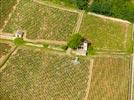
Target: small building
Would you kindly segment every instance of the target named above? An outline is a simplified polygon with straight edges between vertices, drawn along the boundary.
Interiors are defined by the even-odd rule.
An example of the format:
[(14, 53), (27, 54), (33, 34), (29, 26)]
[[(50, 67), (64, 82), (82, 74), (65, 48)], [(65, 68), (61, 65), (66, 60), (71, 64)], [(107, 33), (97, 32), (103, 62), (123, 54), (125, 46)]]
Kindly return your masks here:
[(79, 46), (76, 51), (76, 54), (79, 55), (86, 56), (87, 54), (88, 47), (89, 45), (88, 40), (87, 42), (86, 40), (82, 42)]
[(18, 38), (23, 38), (24, 32), (19, 30), (17, 30), (15, 34), (15, 37)]

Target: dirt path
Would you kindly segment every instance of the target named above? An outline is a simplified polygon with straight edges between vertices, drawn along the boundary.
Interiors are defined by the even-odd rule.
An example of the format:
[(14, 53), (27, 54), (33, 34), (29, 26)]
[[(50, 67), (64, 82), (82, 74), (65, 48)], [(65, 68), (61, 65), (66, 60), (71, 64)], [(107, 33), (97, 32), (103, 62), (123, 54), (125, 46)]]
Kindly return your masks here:
[(76, 25), (75, 33), (78, 33), (83, 19), (84, 11), (82, 11), (79, 13), (79, 17)]
[(134, 98), (133, 97), (134, 89), (133, 91), (134, 81), (134, 52), (132, 55), (132, 67), (131, 80), (131, 91), (129, 92), (131, 92), (130, 96), (130, 100), (133, 100)]
[(45, 0), (44, 2), (37, 0), (33, 0), (33, 2), (41, 4), (47, 6), (59, 9), (64, 10), (71, 12), (79, 13), (79, 10), (72, 9), (61, 7), (58, 6), (51, 3), (45, 3)]
[(125, 34), (124, 45), (124, 49), (128, 49), (125, 47), (127, 47), (127, 43), (128, 33), (128, 24), (126, 24), (125, 29)]
[[(134, 100), (133, 96), (134, 98), (134, 52), (133, 50), (132, 59), (132, 67), (131, 80), (131, 91), (130, 100)], [(133, 25), (132, 32), (132, 36), (134, 36), (134, 23)], [(134, 40), (134, 37), (132, 37), (132, 40)], [(133, 47), (134, 49), (134, 44)]]
[(118, 22), (126, 23), (130, 24), (130, 22), (129, 21), (116, 18), (105, 16), (103, 15), (90, 12), (87, 13), (90, 15), (91, 15), (105, 19), (106, 19)]
[(94, 0), (89, 0), (91, 1), (87, 4), (91, 5), (92, 5), (92, 4)]
[(90, 62), (89, 72), (88, 81), (87, 85), (86, 94), (84, 98), (84, 100), (88, 100), (88, 96), (90, 88), (91, 83), (92, 73), (93, 69), (94, 59), (91, 59)]
[(0, 38), (2, 39), (13, 40), (15, 39), (15, 36), (12, 34), (0, 34)]
[[(50, 40), (39, 39), (37, 40), (33, 40), (25, 38), (24, 39), (24, 40), (29, 42), (36, 43), (46, 43), (51, 44), (62, 45), (66, 45), (68, 43), (66, 41), (62, 41)], [(0, 38), (3, 39), (14, 40), (16, 37), (15, 38), (14, 34), (7, 33), (7, 34), (2, 33), (1, 35), (0, 33)]]
[(50, 44), (63, 45), (67, 45), (67, 42), (65, 41), (61, 41), (51, 40), (47, 40), (43, 39), (33, 40), (25, 38), (24, 39), (24, 40), (29, 42), (36, 43), (46, 43)]
[(20, 0), (17, 0), (17, 2), (13, 7), (13, 8), (8, 17), (7, 20), (5, 20), (4, 24), (1, 30), (1, 33), (5, 27), (10, 19), (12, 15), (15, 11), (18, 4), (19, 4)]

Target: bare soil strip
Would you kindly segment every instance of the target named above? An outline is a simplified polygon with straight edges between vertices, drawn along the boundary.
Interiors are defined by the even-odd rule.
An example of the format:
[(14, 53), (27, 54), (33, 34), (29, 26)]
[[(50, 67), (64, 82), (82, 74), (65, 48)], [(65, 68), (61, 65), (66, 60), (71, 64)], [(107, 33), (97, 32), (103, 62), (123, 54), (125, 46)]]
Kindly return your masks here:
[(128, 32), (128, 24), (126, 24), (125, 29), (125, 35), (124, 44), (124, 48), (127, 49), (126, 46), (127, 48), (127, 44)]
[(5, 65), (6, 63), (10, 57), (15, 51), (17, 48), (18, 47), (14, 47), (9, 54), (5, 57), (4, 61), (0, 64), (0, 74), (6, 67)]
[(62, 45), (66, 45), (68, 43), (65, 41), (60, 41), (52, 40), (48, 40), (40, 39), (36, 40), (26, 39), (27, 38), (23, 39), (29, 42), (36, 43), (46, 43), (51, 44)]
[(133, 100), (133, 91), (134, 79), (134, 52), (132, 55), (132, 62), (131, 75), (131, 79), (130, 92), (131, 93), (130, 96), (130, 100)]
[(18, 4), (19, 4), (20, 0), (17, 0), (17, 2), (13, 7), (13, 9), (10, 13), (7, 19), (6, 21), (5, 19), (5, 22), (1, 30), (2, 32), (3, 30), (7, 24), (10, 19), (12, 15), (15, 11)]
[(15, 38), (16, 37), (12, 34), (0, 34), (0, 38), (3, 39), (14, 40)]
[(91, 81), (92, 75), (93, 66), (94, 62), (94, 59), (91, 59), (90, 62), (89, 72), (88, 81), (86, 92), (86, 94), (84, 98), (84, 100), (88, 100), (88, 96), (90, 88)]
[(130, 23), (129, 21), (116, 18), (106, 16), (94, 13), (90, 12), (87, 13), (90, 15), (91, 15), (102, 18), (114, 21), (119, 22), (131, 24)]
[(33, 2), (41, 4), (47, 6), (59, 9), (64, 10), (71, 12), (79, 13), (79, 11), (78, 10), (70, 9), (65, 8), (57, 6), (53, 4), (48, 3), (50, 4), (37, 0), (33, 0)]
[[(133, 50), (132, 59), (132, 65), (131, 78), (131, 91), (130, 100), (134, 100), (133, 96), (134, 90), (133, 91), (134, 87), (133, 88), (134, 84), (134, 52)], [(132, 37), (133, 35), (132, 40), (134, 40), (134, 25), (133, 23), (132, 33)], [(134, 46), (133, 47), (134, 49)]]
[(91, 1), (87, 4), (92, 5), (92, 2), (93, 4), (94, 0), (89, 0)]
[(81, 11), (79, 14), (79, 18), (78, 18), (76, 26), (75, 33), (78, 33), (83, 19), (84, 11)]

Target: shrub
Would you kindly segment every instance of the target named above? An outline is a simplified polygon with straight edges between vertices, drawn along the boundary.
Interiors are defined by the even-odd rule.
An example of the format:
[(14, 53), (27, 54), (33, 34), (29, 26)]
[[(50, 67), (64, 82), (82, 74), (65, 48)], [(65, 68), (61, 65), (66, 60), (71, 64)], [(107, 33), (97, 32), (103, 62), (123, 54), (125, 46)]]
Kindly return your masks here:
[(131, 22), (134, 22), (134, 4), (131, 3), (130, 0), (94, 0), (93, 4), (90, 6), (90, 11), (94, 11), (93, 12), (105, 15), (119, 18), (127, 20)]
[(88, 11), (89, 5), (88, 4), (88, 0), (76, 0), (76, 4), (79, 9), (83, 10)]
[(14, 41), (15, 45), (20, 46), (18, 45), (22, 45), (26, 42), (21, 38), (15, 38)]
[(44, 43), (43, 46), (44, 48), (48, 48), (49, 45), (46, 43)]
[(73, 49), (79, 48), (78, 47), (83, 39), (79, 33), (75, 34), (70, 38), (70, 39), (68, 43), (68, 47), (72, 48)]

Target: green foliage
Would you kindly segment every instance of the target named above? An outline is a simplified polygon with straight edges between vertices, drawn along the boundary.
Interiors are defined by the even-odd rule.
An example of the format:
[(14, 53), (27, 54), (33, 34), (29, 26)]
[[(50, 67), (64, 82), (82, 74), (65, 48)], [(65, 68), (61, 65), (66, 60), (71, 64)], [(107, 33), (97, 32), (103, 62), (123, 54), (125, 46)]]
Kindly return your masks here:
[(18, 45), (22, 45), (26, 42), (21, 38), (18, 38), (14, 39), (14, 41), (15, 45), (20, 46)]
[(85, 10), (88, 11), (89, 6), (88, 2), (90, 1), (88, 0), (48, 0), (48, 1), (62, 5), (71, 7), (75, 7), (81, 10)]
[(96, 52), (92, 46), (91, 45), (88, 49), (87, 54), (90, 55), (95, 55), (96, 53)]
[(134, 40), (132, 43), (128, 44), (129, 46), (128, 50), (127, 48), (127, 53), (130, 54), (134, 53), (133, 52), (133, 48)]
[(49, 44), (45, 43), (43, 45), (44, 48), (48, 48)]
[(94, 0), (93, 4), (91, 5), (90, 10), (96, 13), (102, 14), (115, 17), (127, 20), (133, 22), (134, 22), (134, 4), (131, 3), (130, 0), (109, 0), (111, 1), (107, 0)]
[(80, 44), (83, 39), (79, 33), (77, 33), (73, 35), (72, 36), (69, 41), (68, 43), (68, 47), (73, 48), (71, 49), (76, 49)]
[(76, 0), (76, 4), (79, 9), (88, 11), (89, 5), (88, 4), (88, 0)]

